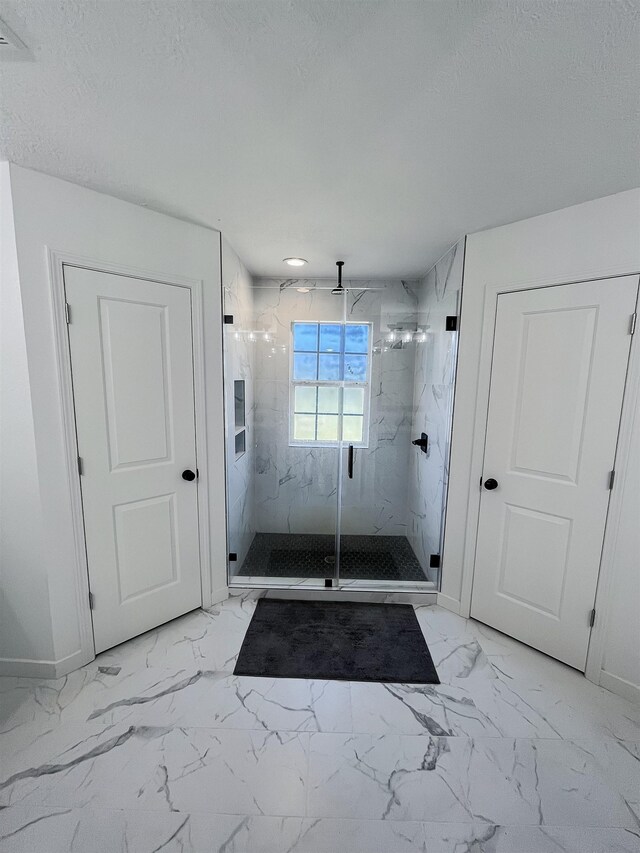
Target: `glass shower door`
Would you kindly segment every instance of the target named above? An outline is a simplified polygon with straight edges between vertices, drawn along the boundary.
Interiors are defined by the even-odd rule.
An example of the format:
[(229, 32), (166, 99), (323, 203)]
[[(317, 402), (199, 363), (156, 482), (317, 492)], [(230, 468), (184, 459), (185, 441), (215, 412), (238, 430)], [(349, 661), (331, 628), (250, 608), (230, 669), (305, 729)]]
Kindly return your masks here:
[(428, 579), (409, 539), (408, 490), (415, 447), (411, 444), (415, 362), (415, 342), (417, 335), (417, 293), (404, 281), (377, 281), (350, 288), (344, 300), (345, 328), (367, 328), (369, 337), (366, 355), (366, 379), (352, 388), (349, 383), (350, 374), (345, 370), (341, 497), (339, 582), (342, 587), (352, 585), (390, 585), (424, 583)]
[(369, 323), (371, 335), (369, 384), (364, 389), (369, 409), (361, 442), (350, 441), (345, 431), (342, 452), (340, 536), (340, 585), (379, 585), (399, 589), (428, 584), (430, 588), (439, 584), (443, 548), (457, 343), (457, 320), (462, 274), (462, 252), (460, 243), (422, 279), (413, 281), (377, 281), (349, 290), (345, 298), (344, 315), (346, 323)]

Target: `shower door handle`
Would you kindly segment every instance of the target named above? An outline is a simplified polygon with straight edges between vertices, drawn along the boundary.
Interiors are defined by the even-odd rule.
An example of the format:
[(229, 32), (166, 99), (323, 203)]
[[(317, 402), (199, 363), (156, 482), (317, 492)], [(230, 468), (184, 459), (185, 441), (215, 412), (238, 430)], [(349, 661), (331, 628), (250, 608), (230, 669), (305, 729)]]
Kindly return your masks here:
[(349, 479), (353, 479), (354, 450), (354, 446), (350, 443), (348, 450), (348, 475)]

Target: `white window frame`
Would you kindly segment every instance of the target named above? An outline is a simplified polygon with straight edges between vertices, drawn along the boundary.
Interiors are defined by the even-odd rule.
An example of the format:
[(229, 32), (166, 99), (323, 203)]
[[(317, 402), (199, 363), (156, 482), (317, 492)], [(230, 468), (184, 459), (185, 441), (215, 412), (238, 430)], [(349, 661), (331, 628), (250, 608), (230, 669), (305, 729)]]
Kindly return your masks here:
[[(289, 446), (296, 447), (339, 447), (343, 444), (351, 444), (356, 448), (369, 448), (369, 440), (373, 335), (373, 324), (365, 321), (340, 321), (303, 319), (291, 321), (290, 330), (289, 365)], [(339, 325), (345, 327), (352, 325), (369, 327), (368, 342), (368, 349), (366, 353), (355, 353), (367, 356), (367, 369), (366, 380), (362, 382), (343, 380), (294, 380), (294, 328), (295, 324)], [(297, 386), (308, 387), (364, 388), (363, 423), (363, 442), (343, 442), (341, 438), (335, 441), (323, 440), (298, 440), (294, 438), (294, 422), (295, 390)], [(340, 432), (343, 424), (343, 393), (339, 392), (338, 415)], [(340, 355), (344, 359), (345, 352), (341, 350)]]

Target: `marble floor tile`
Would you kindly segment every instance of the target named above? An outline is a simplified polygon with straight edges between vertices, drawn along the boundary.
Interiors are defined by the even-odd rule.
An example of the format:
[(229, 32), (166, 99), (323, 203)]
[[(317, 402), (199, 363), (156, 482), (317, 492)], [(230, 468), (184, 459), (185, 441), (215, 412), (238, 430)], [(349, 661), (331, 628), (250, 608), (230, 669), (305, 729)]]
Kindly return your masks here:
[(134, 684), (128, 678), (120, 682), (113, 680), (105, 690), (84, 692), (73, 709), (77, 718), (110, 722), (124, 721), (144, 725), (293, 731), (325, 731), (348, 732), (352, 730), (350, 685), (345, 682), (246, 677), (193, 668), (160, 677), (157, 670), (147, 670), (147, 678)]
[(211, 625), (211, 619), (207, 612), (201, 609), (197, 609), (181, 617), (120, 645), (99, 654), (96, 659), (96, 664), (103, 667), (119, 667), (123, 674), (139, 671), (144, 668), (177, 669), (193, 665), (194, 661), (193, 643), (206, 635)]
[(490, 824), (452, 824), (428, 823), (424, 825), (425, 849), (429, 853), (638, 853), (640, 849), (640, 831), (617, 828), (585, 827), (569, 827), (497, 826)]
[(538, 712), (524, 701), (511, 686), (496, 679), (465, 684), (464, 688), (454, 685), (424, 685), (353, 683), (351, 689), (354, 733), (429, 734), (436, 736), (547, 738), (561, 737), (559, 732)]
[(239, 677), (232, 674), (258, 595), (235, 596), (208, 611), (196, 611), (99, 656), (94, 662), (60, 680), (0, 678), (0, 853), (110, 852), (217, 851), (224, 853), (383, 853), (544, 853), (559, 849), (570, 853), (640, 853), (640, 708), (588, 682), (581, 674), (490, 628), (432, 605), (415, 608), (441, 679), (439, 686)]
[(618, 744), (616, 750), (600, 751), (598, 742), (580, 743), (559, 740), (491, 738), (433, 738), (426, 736), (385, 736), (312, 734), (310, 740), (307, 811), (309, 816), (457, 822), (485, 821), (496, 824), (537, 825), (613, 826), (638, 829), (638, 816), (630, 799), (638, 778), (637, 755)]
[(292, 817), (213, 815), (94, 809), (25, 808), (19, 806), (4, 812), (0, 834), (0, 853), (74, 853), (225, 853), (385, 853), (560, 853), (636, 853), (640, 848), (640, 832), (618, 828), (534, 827), (503, 827), (490, 824), (465, 824), (319, 819)]
[(120, 725), (107, 728), (99, 736), (77, 727), (76, 742), (52, 757), (14, 772), (0, 780), (0, 803), (4, 805), (42, 805), (68, 807), (92, 806), (119, 809), (137, 809), (149, 811), (197, 811), (234, 814), (304, 815), (307, 766), (307, 734), (289, 733)]
[(0, 853), (32, 853), (38, 849), (51, 853), (158, 853), (285, 853), (413, 853), (424, 851), (424, 829), (420, 823), (309, 819), (292, 817), (213, 815), (94, 809), (56, 809), (15, 807), (5, 816), (0, 834)]
[(195, 662), (199, 666), (212, 670), (233, 672), (244, 637), (257, 603), (257, 599), (243, 596), (233, 596), (215, 607), (203, 612), (209, 620), (207, 629), (202, 636), (195, 639), (192, 644)]

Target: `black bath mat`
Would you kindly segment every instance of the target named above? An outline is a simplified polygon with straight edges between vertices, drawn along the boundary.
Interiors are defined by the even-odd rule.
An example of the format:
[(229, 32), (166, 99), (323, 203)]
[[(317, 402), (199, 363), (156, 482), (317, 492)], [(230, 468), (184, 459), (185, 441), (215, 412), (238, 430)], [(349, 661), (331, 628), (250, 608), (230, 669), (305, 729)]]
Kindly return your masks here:
[(440, 684), (434, 664), (411, 605), (320, 601), (284, 600), (261, 598), (258, 603), (243, 642), (234, 671), (235, 675), (271, 677), (429, 684)]

